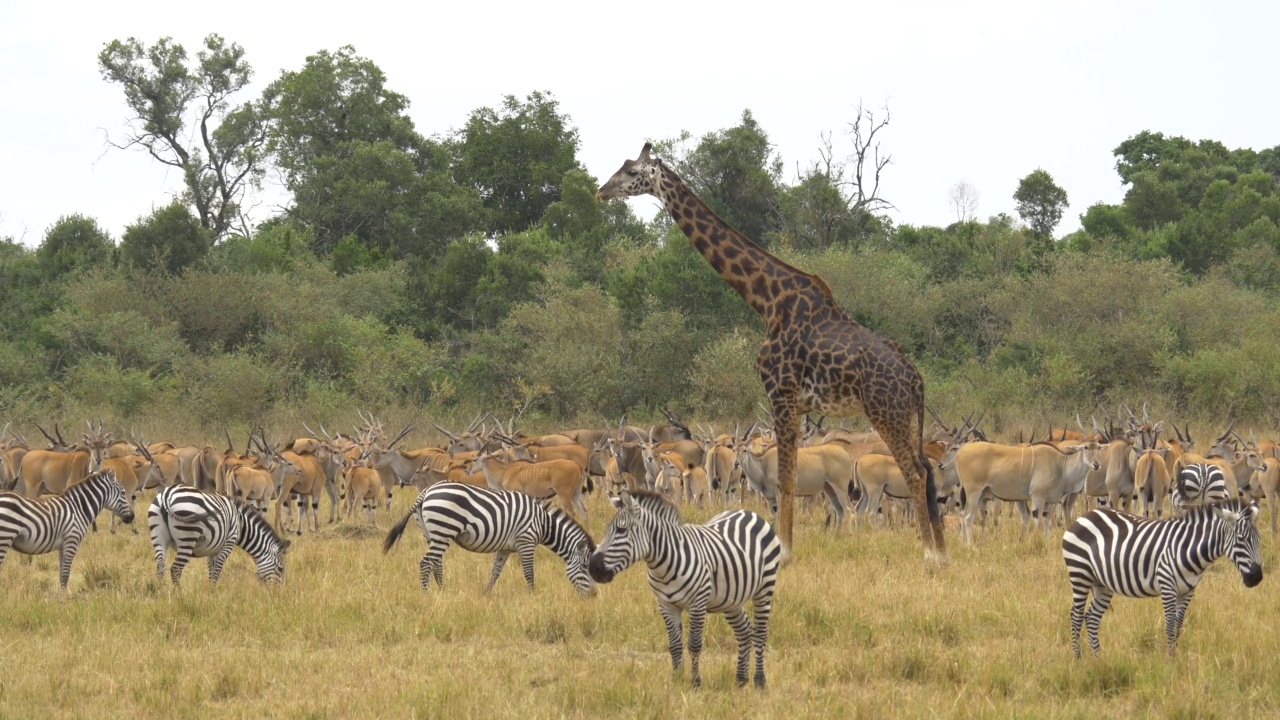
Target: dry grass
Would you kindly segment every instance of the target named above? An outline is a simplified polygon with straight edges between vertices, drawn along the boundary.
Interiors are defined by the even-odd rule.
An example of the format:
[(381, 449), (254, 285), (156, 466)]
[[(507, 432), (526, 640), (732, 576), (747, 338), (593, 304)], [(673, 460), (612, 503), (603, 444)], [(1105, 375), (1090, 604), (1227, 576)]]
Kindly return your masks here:
[[(641, 568), (630, 569), (593, 599), (578, 599), (563, 576), (563, 564), (544, 549), (538, 553), (538, 589), (530, 595), (512, 561), (491, 597), (481, 596), (492, 558), (452, 549), (445, 560), (446, 590), (423, 593), (417, 582), (417, 560), (426, 545), (415, 528), (385, 557), (378, 538), (340, 526), (294, 542), (284, 587), (259, 586), (246, 556), (237, 550), (216, 589), (208, 586), (204, 561), (195, 561), (178, 590), (154, 579), (154, 560), (145, 534), (99, 534), (85, 540), (67, 596), (57, 590), (56, 556), (11, 556), (1, 569), (0, 637), (6, 662), (0, 677), (0, 717), (193, 717), (210, 713), (232, 717), (712, 717), (1033, 717), (1038, 718), (1274, 716), (1280, 708), (1280, 684), (1271, 662), (1280, 648), (1266, 619), (1280, 615), (1274, 579), (1248, 592), (1232, 567), (1215, 565), (1190, 610), (1179, 658), (1165, 658), (1160, 602), (1118, 599), (1104, 621), (1102, 659), (1071, 660), (1068, 628), (1069, 593), (1056, 539), (1020, 539), (1014, 521), (979, 536), (977, 549), (965, 548), (950, 534), (952, 565), (935, 575), (925, 571), (915, 535), (904, 530), (823, 532), (820, 518), (799, 514), (797, 557), (780, 578), (767, 660), (770, 687), (762, 692), (733, 686), (734, 640), (722, 618), (709, 620), (701, 691), (670, 672), (662, 624)], [(597, 537), (611, 512), (599, 497), (592, 498), (592, 531)], [(1274, 541), (1266, 536), (1264, 564), (1274, 568)], [(408, 508), (411, 492), (396, 497), (397, 514)]]

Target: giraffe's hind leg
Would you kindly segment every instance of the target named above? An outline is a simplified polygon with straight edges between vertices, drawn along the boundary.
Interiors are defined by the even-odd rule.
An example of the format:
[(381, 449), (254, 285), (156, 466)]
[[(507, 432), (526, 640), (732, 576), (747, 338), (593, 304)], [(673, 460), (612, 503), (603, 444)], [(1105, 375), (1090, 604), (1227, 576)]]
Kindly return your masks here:
[(931, 468), (920, 451), (920, 442), (913, 425), (886, 417), (874, 417), (868, 407), (868, 414), (874, 427), (888, 446), (910, 490), (917, 508), (928, 509), (916, 512), (917, 522), (927, 564), (944, 565), (948, 562), (942, 530), (942, 523), (936, 500), (936, 485)]

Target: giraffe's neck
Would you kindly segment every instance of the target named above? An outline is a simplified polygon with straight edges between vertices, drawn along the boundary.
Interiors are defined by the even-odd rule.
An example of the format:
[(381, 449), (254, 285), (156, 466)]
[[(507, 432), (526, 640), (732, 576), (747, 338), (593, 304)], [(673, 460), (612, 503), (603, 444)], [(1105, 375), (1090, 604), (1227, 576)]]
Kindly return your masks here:
[(774, 311), (773, 300), (783, 293), (822, 285), (822, 291), (827, 289), (816, 277), (797, 269), (769, 253), (732, 227), (712, 211), (671, 168), (661, 163), (661, 175), (656, 194), (681, 229), (718, 274), (767, 322)]

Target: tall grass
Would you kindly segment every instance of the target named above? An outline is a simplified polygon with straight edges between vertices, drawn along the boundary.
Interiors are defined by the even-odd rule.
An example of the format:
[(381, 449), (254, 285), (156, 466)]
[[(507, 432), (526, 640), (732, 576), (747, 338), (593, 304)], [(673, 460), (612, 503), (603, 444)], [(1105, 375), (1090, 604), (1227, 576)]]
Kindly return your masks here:
[[(734, 687), (735, 642), (723, 618), (709, 619), (700, 691), (670, 670), (664, 629), (641, 566), (627, 571), (592, 600), (575, 596), (558, 558), (539, 549), (536, 591), (528, 592), (516, 566), (509, 566), (491, 596), (482, 595), (492, 558), (454, 549), (445, 556), (446, 589), (420, 589), (416, 564), (426, 545), (414, 528), (387, 556), (380, 552), (380, 539), (340, 525), (302, 538), (289, 550), (287, 583), (277, 588), (258, 584), (250, 560), (237, 550), (217, 587), (209, 586), (202, 561), (195, 562), (178, 590), (157, 580), (146, 534), (100, 532), (84, 542), (66, 596), (57, 589), (56, 555), (10, 558), (0, 569), (0, 629), (6, 662), (0, 677), (0, 717), (191, 717), (208, 713), (239, 717), (725, 717), (1159, 717), (1270, 716), (1280, 707), (1280, 686), (1272, 662), (1280, 647), (1268, 620), (1280, 614), (1274, 580), (1248, 592), (1232, 567), (1220, 563), (1206, 578), (1189, 613), (1178, 658), (1165, 657), (1159, 602), (1118, 599), (1103, 622), (1101, 659), (1072, 660), (1068, 632), (1069, 592), (1056, 538), (1021, 537), (1014, 520), (979, 535), (973, 549), (949, 535), (952, 564), (938, 573), (926, 572), (917, 536), (905, 529), (823, 531), (820, 517), (798, 513), (797, 552), (780, 576), (767, 657), (769, 685), (765, 692)], [(591, 499), (591, 529), (597, 538), (613, 511), (599, 496)], [(406, 512), (413, 493), (401, 491), (394, 513)], [(1274, 542), (1267, 538), (1263, 565), (1274, 567)], [(711, 509), (685, 513), (705, 520)]]

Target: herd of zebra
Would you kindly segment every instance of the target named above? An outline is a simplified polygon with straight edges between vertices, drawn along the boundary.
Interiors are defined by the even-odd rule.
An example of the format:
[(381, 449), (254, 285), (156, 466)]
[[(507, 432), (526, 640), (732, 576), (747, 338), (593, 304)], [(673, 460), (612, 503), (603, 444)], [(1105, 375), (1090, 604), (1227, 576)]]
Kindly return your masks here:
[[(552, 503), (554, 492), (541, 495), (445, 480), (423, 488), (408, 512), (387, 534), (382, 549), (390, 551), (414, 519), (429, 544), (419, 564), (422, 587), (444, 584), (443, 556), (451, 545), (496, 556), (486, 593), (493, 588), (510, 554), (518, 555), (526, 582), (532, 589), (534, 549), (544, 544), (565, 562), (570, 583), (585, 597), (636, 562), (644, 562), (668, 632), (672, 665), (679, 670), (684, 656), (682, 615), (689, 613), (688, 652), (693, 683), (700, 683), (699, 662), (706, 613), (724, 614), (738, 642), (737, 682), (746, 684), (751, 650), (756, 654), (755, 685), (765, 685), (764, 654), (778, 570), (789, 556), (767, 518), (746, 509), (725, 510), (704, 524), (684, 523), (677, 503), (662, 488), (612, 487), (609, 499), (616, 512), (598, 544), (568, 511)], [(1187, 606), (1203, 573), (1215, 559), (1229, 554), (1249, 588), (1261, 582), (1257, 503), (1231, 497), (1220, 466), (1197, 462), (1183, 467), (1172, 490), (1175, 518), (1150, 520), (1107, 508), (1094, 509), (1074, 521), (1064, 533), (1062, 545), (1073, 596), (1071, 619), (1073, 651), (1080, 656), (1080, 627), (1086, 627), (1091, 648), (1099, 652), (1098, 626), (1114, 594), (1164, 599), (1168, 652), (1173, 653)], [(192, 557), (208, 557), (210, 581), (216, 583), (230, 553), (239, 546), (254, 560), (261, 581), (283, 581), (289, 541), (281, 538), (259, 508), (226, 495), (183, 485), (161, 487), (146, 513), (159, 579), (164, 580), (170, 546), (177, 556), (168, 571), (175, 586)], [(74, 557), (91, 524), (104, 508), (126, 523), (134, 522), (133, 500), (112, 469), (102, 469), (67, 487), (61, 495), (34, 500), (14, 493), (0, 493), (0, 564), (11, 548), (30, 555), (60, 550), (60, 584), (65, 591)]]

